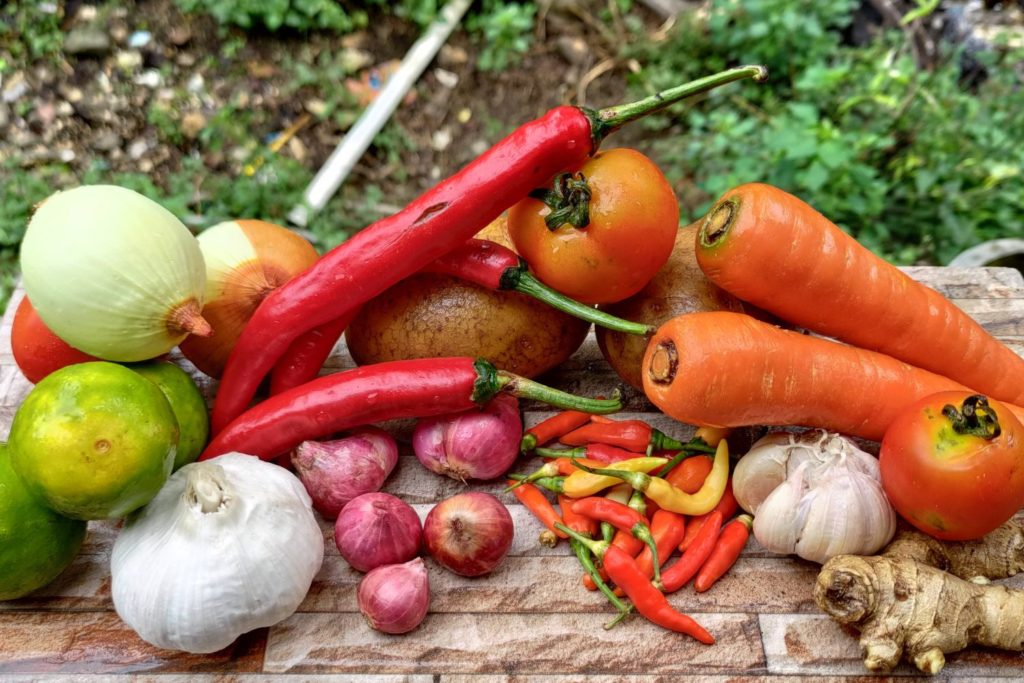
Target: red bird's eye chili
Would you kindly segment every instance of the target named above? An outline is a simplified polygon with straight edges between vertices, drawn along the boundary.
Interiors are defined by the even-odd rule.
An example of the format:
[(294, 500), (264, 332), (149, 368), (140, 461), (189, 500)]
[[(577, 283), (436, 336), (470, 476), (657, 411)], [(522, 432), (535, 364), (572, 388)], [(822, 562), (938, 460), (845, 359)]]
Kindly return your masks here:
[(558, 497), (558, 503), (563, 519), (564, 525), (589, 538), (595, 538), (599, 528), (599, 524), (597, 520), (592, 517), (577, 511), (573, 506), (574, 500), (561, 493)]
[(557, 107), (539, 119), (523, 125), (450, 178), (431, 188), (401, 211), (362, 230), (320, 258), (314, 265), (268, 295), (261, 303), (242, 332), (226, 364), (212, 416), (212, 430), (215, 435), (245, 411), (262, 380), (297, 337), (342, 316), (465, 242), (515, 203), (560, 172), (583, 163), (596, 149), (603, 138), (623, 125), (683, 99), (740, 79), (753, 78), (762, 82), (768, 75), (763, 66), (748, 66), (725, 71), (662, 92), (639, 101), (598, 111), (568, 106)]
[[(514, 291), (530, 296), (566, 313), (612, 330), (643, 336), (653, 334), (656, 328), (638, 323), (632, 323), (576, 301), (545, 285), (528, 272), (528, 266), (520, 256), (510, 249), (494, 242), (473, 238), (424, 267), (420, 272), (448, 275), (497, 291)], [(298, 338), (275, 365), (271, 378), (271, 395), (315, 378), (337, 341), (353, 317), (346, 314)], [(333, 334), (333, 341), (328, 345), (328, 341)]]
[(640, 420), (624, 420), (607, 422), (590, 422), (563, 436), (559, 440), (565, 444), (575, 446), (584, 446), (588, 444), (604, 444), (628, 450), (637, 453), (650, 453), (656, 450), (680, 450), (684, 445)]
[(694, 582), (694, 588), (698, 593), (707, 591), (713, 586), (715, 582), (731, 568), (738, 558), (748, 540), (753, 519), (745, 513), (723, 527), (716, 543), (710, 555), (700, 570)]
[(687, 493), (696, 493), (704, 483), (713, 466), (712, 458), (702, 455), (685, 459), (665, 476), (666, 481)]
[(595, 541), (581, 536), (559, 524), (560, 529), (587, 547), (594, 555), (600, 559), (611, 580), (625, 592), (638, 612), (653, 623), (670, 630), (688, 635), (705, 644), (714, 644), (715, 638), (692, 618), (675, 610), (668, 602), (666, 598), (638, 568), (633, 558), (614, 546), (602, 541)]
[(589, 421), (591, 415), (578, 411), (563, 411), (544, 420), (530, 428), (523, 435), (519, 450), (523, 453), (529, 452), (539, 446), (543, 446)]
[[(686, 526), (685, 516), (665, 510), (658, 510), (651, 517), (650, 531), (657, 549), (658, 562), (662, 565), (667, 561), (678, 545), (684, 534)], [(637, 565), (644, 574), (649, 577), (655, 576), (654, 556), (650, 551), (650, 547), (645, 547), (636, 558)], [(661, 580), (664, 583), (664, 573), (660, 572)]]
[[(657, 561), (658, 549), (646, 519), (639, 513), (627, 506), (607, 498), (597, 497), (590, 497), (576, 500), (570, 506), (574, 513), (599, 521), (607, 521), (621, 531), (630, 533), (633, 537), (645, 543), (656, 559), (654, 564), (660, 566)], [(655, 568), (655, 575), (660, 577), (660, 572)]]
[[(512, 491), (517, 500), (533, 514), (546, 528), (550, 532), (560, 538), (567, 538), (567, 534), (556, 529), (555, 524), (563, 521), (546, 496), (536, 487), (529, 483), (521, 485), (516, 485)], [(542, 533), (542, 544), (552, 545), (545, 541)], [(507, 481), (511, 485), (517, 483), (511, 479)]]
[(710, 515), (717, 511), (721, 513), (723, 522), (731, 520), (738, 510), (739, 506), (732, 491), (731, 478), (721, 499), (712, 512), (704, 515), (694, 517), (691, 521), (686, 533), (679, 546), (679, 551), (685, 551)]
[(594, 461), (606, 464), (632, 459), (637, 457), (636, 453), (605, 444), (593, 443), (586, 446), (569, 449), (557, 449), (539, 448), (535, 449), (535, 454), (546, 458), (551, 457)]
[(724, 517), (720, 511), (715, 511), (709, 514), (706, 521), (678, 561), (663, 571), (661, 577), (661, 588), (666, 593), (674, 592), (683, 586), (695, 576), (708, 558), (716, 545)]
[(614, 412), (622, 407), (618, 399), (600, 400), (577, 397), (497, 369), (487, 361), (465, 357), (451, 357), (393, 361), (360, 367), (324, 376), (271, 398), (245, 412), (214, 437), (199, 458), (204, 460), (229, 452), (236, 451), (270, 459), (296, 446), (304, 440), (321, 438), (339, 431), (388, 419), (447, 414), (469, 409), (484, 404), (500, 391), (524, 398), (532, 398), (560, 407), (595, 412)]

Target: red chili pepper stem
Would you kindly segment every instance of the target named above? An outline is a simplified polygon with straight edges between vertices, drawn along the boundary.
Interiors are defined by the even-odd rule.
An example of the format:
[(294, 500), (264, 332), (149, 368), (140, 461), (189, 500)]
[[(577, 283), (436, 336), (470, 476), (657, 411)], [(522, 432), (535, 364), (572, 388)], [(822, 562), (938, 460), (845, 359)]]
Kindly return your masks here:
[(568, 449), (542, 448), (533, 448), (535, 455), (544, 458), (559, 458), (563, 457), (571, 459), (581, 459), (586, 458), (586, 447), (577, 447)]
[[(535, 480), (531, 483), (536, 486), (558, 494), (564, 494), (564, 476), (559, 476), (555, 477), (543, 477)], [(505, 476), (509, 479), (520, 480), (528, 475), (512, 473)]]
[(692, 456), (705, 454), (714, 455), (717, 450), (710, 446), (702, 439), (697, 437), (684, 444), (678, 453), (660, 470), (654, 475), (663, 478), (684, 460)]
[(517, 479), (517, 484), (506, 487), (503, 492), (508, 493), (519, 486), (533, 482), (546, 477), (553, 477), (559, 474), (558, 466), (554, 463), (546, 463), (528, 475), (522, 476), (508, 477)]
[(611, 399), (595, 399), (576, 396), (511, 373), (498, 369), (488, 361), (478, 358), (473, 364), (479, 378), (474, 384), (472, 399), (477, 404), (485, 404), (499, 392), (503, 391), (519, 398), (539, 401), (558, 408), (577, 410), (590, 413), (605, 414), (619, 411), (622, 407), (618, 390), (614, 391)]
[(639, 513), (642, 516), (647, 517), (647, 502), (642, 490), (634, 489), (627, 503), (627, 506)]
[(598, 588), (606, 597), (613, 606), (621, 613), (625, 612), (628, 608), (601, 577), (593, 561), (592, 556), (588, 548), (583, 545), (577, 538), (570, 538), (570, 546), (573, 550), (582, 566)]
[(501, 277), (500, 289), (515, 291), (532, 297), (554, 308), (573, 316), (611, 330), (641, 336), (648, 336), (653, 334), (656, 328), (652, 326), (625, 320), (570, 298), (543, 284), (528, 272), (526, 263), (522, 262), (518, 267), (506, 269)]
[(655, 583), (660, 583), (661, 577), (659, 559), (657, 545), (648, 525), (643, 523), (637, 523), (630, 531), (633, 536), (639, 540), (643, 541), (651, 551), (653, 560), (653, 579)]
[(634, 490), (634, 495), (645, 492), (650, 484), (651, 476), (641, 472), (630, 472), (621, 470), (589, 467), (578, 462), (574, 462), (575, 467), (590, 473), (595, 474), (609, 476), (619, 479), (629, 484)]
[(583, 109), (590, 121), (595, 148), (604, 137), (626, 124), (664, 108), (683, 99), (700, 94), (729, 83), (752, 77), (757, 82), (764, 82), (768, 77), (768, 70), (762, 65), (748, 65), (728, 70), (662, 91), (639, 101), (609, 107), (596, 111)]

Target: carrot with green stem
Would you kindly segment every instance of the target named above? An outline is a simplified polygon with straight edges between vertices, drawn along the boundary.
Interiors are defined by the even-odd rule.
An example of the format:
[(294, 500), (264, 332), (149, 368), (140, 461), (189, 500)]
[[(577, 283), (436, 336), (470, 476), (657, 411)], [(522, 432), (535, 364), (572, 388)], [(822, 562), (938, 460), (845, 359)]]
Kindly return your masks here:
[[(910, 365), (880, 353), (781, 329), (740, 313), (717, 311), (684, 314), (663, 324), (649, 342), (643, 363), (642, 376), (646, 395), (662, 412), (679, 421), (710, 426), (787, 425), (811, 426), (878, 441), (901, 410), (932, 393), (969, 390), (956, 381)], [(1008, 406), (1020, 418), (1024, 418), (1024, 408)]]
[(973, 319), (938, 292), (918, 282), (867, 249), (806, 203), (776, 187), (755, 183), (738, 186), (723, 195), (704, 218), (697, 236), (696, 255), (699, 266), (712, 282), (742, 300), (758, 306), (792, 323), (865, 349), (877, 351), (954, 380), (978, 392), (1008, 403), (1024, 404), (1024, 360), (993, 337)]

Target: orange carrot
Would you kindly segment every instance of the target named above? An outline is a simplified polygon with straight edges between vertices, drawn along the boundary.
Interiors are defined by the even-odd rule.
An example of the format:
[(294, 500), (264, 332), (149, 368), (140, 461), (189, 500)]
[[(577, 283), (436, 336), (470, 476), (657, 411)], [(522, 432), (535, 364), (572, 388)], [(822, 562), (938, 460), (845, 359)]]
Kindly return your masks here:
[[(878, 441), (897, 414), (915, 401), (936, 392), (967, 389), (953, 380), (906, 364), (887, 355), (781, 329), (739, 313), (719, 311), (684, 314), (663, 324), (649, 342), (641, 368), (646, 396), (667, 415), (679, 421), (708, 426), (799, 425), (818, 427)], [(1008, 406), (1020, 418), (1024, 418), (1024, 408)]]
[(696, 254), (700, 267), (712, 282), (744, 301), (763, 308), (789, 322), (859, 347), (877, 351), (946, 377), (1003, 402), (1024, 405), (1024, 360), (985, 331), (977, 322), (937, 292), (917, 282), (864, 247), (803, 201), (775, 187), (757, 183), (742, 185), (725, 193), (704, 219), (697, 237)]

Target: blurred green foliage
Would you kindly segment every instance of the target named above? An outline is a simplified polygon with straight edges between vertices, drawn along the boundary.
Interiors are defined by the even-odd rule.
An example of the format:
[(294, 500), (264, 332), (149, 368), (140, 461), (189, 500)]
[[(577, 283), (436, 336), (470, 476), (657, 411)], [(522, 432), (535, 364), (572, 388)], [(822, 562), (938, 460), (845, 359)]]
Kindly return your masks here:
[(686, 17), (665, 43), (637, 44), (629, 53), (645, 66), (633, 84), (640, 95), (739, 63), (761, 63), (770, 67), (769, 83), (725, 87), (687, 109), (649, 119), (644, 124), (663, 133), (652, 139), (650, 150), (671, 179), (689, 178), (705, 200), (691, 205), (683, 220), (695, 220), (725, 189), (751, 181), (771, 183), (801, 197), (876, 252), (898, 263), (945, 263), (966, 248), (987, 239), (1024, 235), (1024, 124), (1024, 85), (1020, 76), (1024, 50), (1002, 50), (973, 55), (985, 64), (989, 77), (974, 91), (962, 82), (957, 52), (951, 50), (933, 71), (918, 69), (902, 31), (885, 32), (869, 44), (855, 47), (842, 43), (842, 33), (850, 24), (855, 3), (850, 0), (712, 0), (706, 18)]

